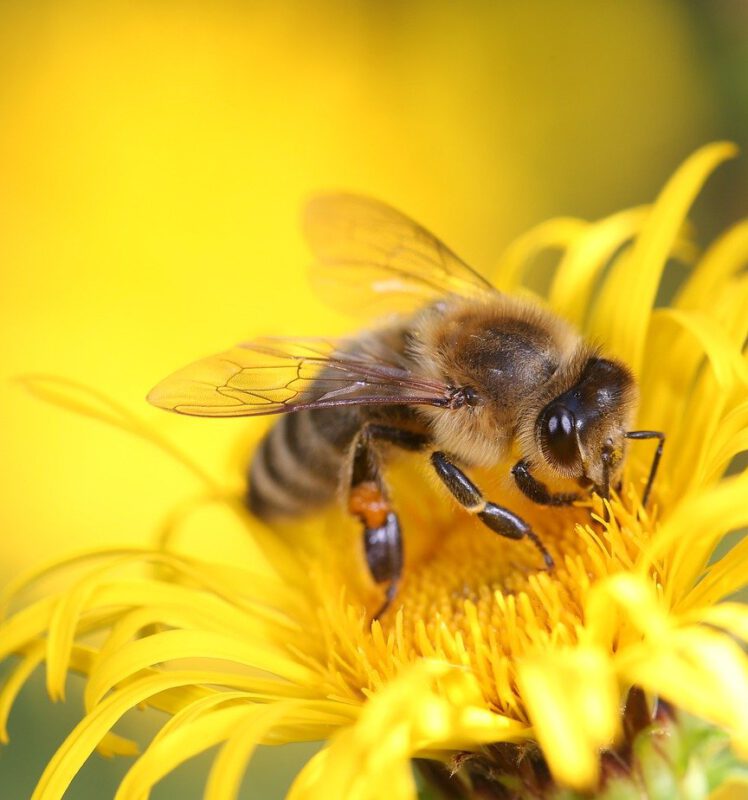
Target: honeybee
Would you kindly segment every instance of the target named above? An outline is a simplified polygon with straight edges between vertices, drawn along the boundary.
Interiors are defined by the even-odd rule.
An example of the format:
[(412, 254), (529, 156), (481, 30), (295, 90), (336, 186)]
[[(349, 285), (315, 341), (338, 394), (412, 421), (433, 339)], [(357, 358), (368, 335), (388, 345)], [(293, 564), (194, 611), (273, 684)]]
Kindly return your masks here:
[[(665, 441), (661, 431), (632, 431), (637, 401), (636, 382), (627, 366), (590, 345), (569, 324), (534, 302), (501, 293), (424, 228), (387, 205), (357, 195), (320, 196), (307, 207), (305, 232), (318, 261), (313, 276), (320, 287), (335, 290), (347, 309), (357, 296), (371, 306), (381, 299), (404, 311), (377, 328), (342, 341), (318, 339), (256, 339), (190, 365), (157, 385), (147, 397), (154, 405), (184, 414), (212, 417), (283, 415), (264, 437), (250, 464), (247, 502), (250, 511), (264, 520), (303, 515), (345, 493), (349, 511), (362, 522), (364, 553), (373, 579), (384, 586), (383, 612), (395, 596), (403, 565), (403, 545), (398, 515), (391, 505), (382, 466), (393, 450), (423, 451), (452, 498), (499, 536), (527, 540), (537, 548), (546, 568), (554, 567), (549, 551), (527, 522), (507, 508), (487, 499), (463, 470), (472, 467), (495, 468), (517, 450), (521, 455), (510, 471), (519, 490), (537, 504), (567, 505), (580, 497), (567, 484), (608, 497), (610, 486), (619, 479), (628, 439), (659, 439), (642, 500), (647, 502)], [(565, 478), (566, 491), (551, 488)]]

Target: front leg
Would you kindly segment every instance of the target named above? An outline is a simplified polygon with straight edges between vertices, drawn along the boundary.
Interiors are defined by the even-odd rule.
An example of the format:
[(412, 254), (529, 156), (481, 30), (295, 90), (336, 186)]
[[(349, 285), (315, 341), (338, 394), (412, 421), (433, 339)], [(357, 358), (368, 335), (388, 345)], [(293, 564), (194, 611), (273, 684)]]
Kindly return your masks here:
[(537, 480), (530, 472), (528, 462), (522, 459), (511, 470), (512, 474), (519, 489), (530, 499), (537, 504), (555, 506), (569, 505), (579, 499), (579, 495), (572, 493), (552, 493), (545, 484)]
[(502, 536), (512, 539), (528, 538), (540, 552), (548, 569), (554, 566), (553, 559), (537, 535), (523, 519), (507, 509), (494, 503), (486, 501), (478, 487), (442, 452), (436, 451), (431, 455), (431, 462), (437, 474), (456, 500), (469, 512), (476, 515), (487, 527)]

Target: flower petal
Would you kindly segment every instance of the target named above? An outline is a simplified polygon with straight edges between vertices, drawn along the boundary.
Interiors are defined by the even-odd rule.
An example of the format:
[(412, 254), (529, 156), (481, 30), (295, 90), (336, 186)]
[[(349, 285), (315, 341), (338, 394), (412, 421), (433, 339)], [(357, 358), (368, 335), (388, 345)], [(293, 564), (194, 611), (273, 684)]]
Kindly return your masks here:
[(748, 538), (744, 538), (720, 558), (709, 566), (704, 576), (685, 596), (675, 607), (676, 610), (700, 609), (717, 602), (742, 589), (748, 584)]
[(123, 647), (104, 661), (96, 665), (89, 677), (89, 701), (93, 706), (113, 687), (140, 670), (163, 662), (181, 658), (196, 659), (226, 660), (271, 673), (303, 685), (314, 681), (316, 677), (312, 671), (291, 658), (281, 647), (270, 642), (244, 641), (213, 631), (169, 630), (134, 641)]
[(386, 796), (403, 800), (415, 799), (415, 787), (411, 773), (410, 758), (437, 749), (471, 749), (481, 744), (499, 741), (516, 741), (527, 736), (528, 730), (525, 725), (492, 712), (484, 706), (476, 680), (468, 670), (437, 661), (420, 660), (403, 672), (366, 703), (357, 722), (334, 737), (323, 755), (318, 755), (294, 784), (288, 800), (313, 800), (332, 797), (373, 800)]
[(677, 707), (724, 727), (732, 736), (735, 744), (743, 755), (748, 751), (748, 720), (744, 711), (748, 706), (748, 658), (739, 645), (725, 634), (698, 626), (693, 626), (679, 630), (674, 630), (668, 636), (630, 647), (619, 654), (616, 660), (622, 677), (652, 693), (662, 696)]
[(285, 704), (279, 703), (257, 709), (257, 713), (247, 716), (243, 722), (236, 726), (216, 757), (209, 774), (204, 796), (204, 800), (233, 800), (238, 797), (239, 792), (246, 767), (258, 744), (266, 733), (288, 710)]
[(742, 220), (720, 235), (704, 254), (696, 268), (680, 290), (674, 302), (678, 308), (687, 308), (706, 309), (713, 308), (713, 296), (727, 277), (743, 269), (748, 260), (748, 220)]
[(748, 606), (742, 603), (732, 602), (725, 602), (713, 606), (697, 610), (690, 615), (699, 621), (722, 629), (748, 643)]
[(665, 597), (672, 605), (689, 591), (705, 568), (709, 557), (718, 541), (728, 532), (748, 524), (748, 508), (744, 501), (748, 487), (748, 472), (723, 480), (718, 486), (692, 495), (683, 500), (662, 525), (640, 560), (639, 569), (643, 572), (648, 571), (653, 562), (668, 555), (668, 579), (665, 586)]
[(43, 660), (45, 650), (43, 642), (39, 642), (29, 652), (22, 657), (21, 661), (6, 678), (0, 690), (0, 742), (4, 743), (8, 742), (7, 722), (12, 706), (21, 690), (28, 680), (33, 672)]
[(580, 227), (578, 234), (571, 240), (554, 273), (548, 297), (549, 303), (555, 312), (575, 325), (582, 327), (596, 280), (617, 250), (638, 232), (650, 211), (650, 207), (646, 206), (623, 211), (584, 227)]
[(92, 712), (84, 717), (66, 739), (50, 760), (36, 787), (32, 800), (56, 800), (60, 799), (83, 764), (116, 723), (126, 712), (154, 695), (174, 687), (201, 683), (201, 676), (197, 673), (182, 672), (177, 674), (156, 674), (137, 679), (108, 697)]
[(576, 218), (559, 217), (543, 222), (522, 235), (509, 245), (497, 266), (490, 275), (495, 281), (497, 287), (504, 291), (516, 291), (522, 288), (523, 275), (529, 263), (541, 253), (547, 250), (565, 250), (586, 230), (589, 223)]
[(517, 678), (536, 736), (554, 776), (564, 785), (580, 790), (589, 789), (597, 783), (600, 768), (599, 753), (600, 748), (611, 745), (617, 735), (619, 727), (619, 693), (617, 680), (608, 655), (601, 647), (581, 646), (573, 649), (545, 652), (534, 658), (523, 660), (517, 664)]
[(637, 375), (641, 373), (643, 352), (650, 311), (653, 306), (662, 271), (685, 220), (688, 210), (707, 177), (721, 162), (736, 155), (737, 149), (730, 143), (722, 142), (708, 145), (695, 153), (677, 170), (660, 194), (630, 254), (616, 262), (600, 293), (591, 318), (589, 333), (607, 343), (611, 353), (625, 361)]

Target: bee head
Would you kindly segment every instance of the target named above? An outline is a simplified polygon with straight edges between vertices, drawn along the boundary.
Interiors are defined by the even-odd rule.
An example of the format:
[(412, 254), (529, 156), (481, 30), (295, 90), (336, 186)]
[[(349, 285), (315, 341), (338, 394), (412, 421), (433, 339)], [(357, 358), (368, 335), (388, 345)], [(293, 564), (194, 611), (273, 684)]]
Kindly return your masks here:
[(628, 369), (620, 363), (594, 356), (587, 361), (577, 383), (547, 404), (537, 417), (535, 434), (538, 446), (548, 466), (562, 476), (576, 479), (583, 485), (593, 484), (604, 495), (620, 470), (625, 450), (625, 435), (630, 425), (635, 402), (635, 383)]

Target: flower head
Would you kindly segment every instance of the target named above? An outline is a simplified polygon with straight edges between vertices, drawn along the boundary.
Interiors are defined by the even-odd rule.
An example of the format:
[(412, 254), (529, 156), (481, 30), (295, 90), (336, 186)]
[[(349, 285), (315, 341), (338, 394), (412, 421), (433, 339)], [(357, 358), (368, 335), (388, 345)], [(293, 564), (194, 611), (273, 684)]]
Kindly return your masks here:
[[(247, 519), (265, 560), (232, 566), (180, 553), (167, 542), (152, 550), (102, 553), (72, 588), (45, 597), (10, 616), (0, 629), (0, 649), (24, 657), (0, 695), (2, 715), (31, 671), (46, 660), (49, 694), (61, 697), (68, 669), (86, 675), (86, 715), (48, 765), (34, 797), (59, 798), (93, 748), (132, 754), (134, 746), (111, 731), (123, 713), (144, 703), (172, 715), (130, 770), (117, 799), (144, 797), (155, 782), (189, 756), (221, 743), (205, 793), (210, 800), (233, 797), (256, 744), (325, 739), (330, 743), (302, 770), (291, 791), (291, 798), (414, 798), (411, 758), (432, 759), (457, 767), (468, 784), (496, 767), (497, 743), (536, 743), (558, 784), (587, 790), (601, 781), (601, 750), (613, 751), (626, 733), (622, 706), (632, 686), (723, 727), (740, 753), (748, 753), (748, 660), (736, 639), (748, 640), (748, 607), (728, 598), (745, 583), (746, 541), (714, 559), (715, 547), (728, 532), (748, 523), (748, 472), (727, 469), (748, 444), (748, 366), (743, 349), (748, 331), (748, 223), (738, 223), (698, 256), (685, 216), (708, 173), (734, 151), (726, 143), (701, 149), (681, 167), (652, 206), (628, 210), (594, 223), (565, 219), (544, 223), (511, 246), (493, 276), (500, 289), (526, 294), (527, 267), (543, 248), (563, 252), (546, 297), (539, 299), (632, 368), (640, 387), (639, 427), (667, 433), (667, 447), (648, 508), (640, 502), (652, 458), (651, 443), (633, 444), (620, 490), (607, 502), (596, 496), (568, 508), (520, 507), (556, 561), (553, 571), (540, 570), (537, 550), (494, 536), (443, 500), (413, 457), (393, 469), (394, 498), (406, 528), (406, 567), (397, 599), (380, 619), (371, 618), (382, 598), (370, 579), (351, 524), (336, 510), (276, 535)], [(656, 304), (663, 269), (673, 257), (694, 265), (668, 307)], [(508, 490), (493, 474), (480, 477), (497, 500)]]

